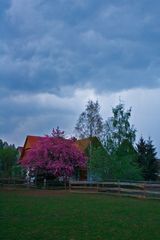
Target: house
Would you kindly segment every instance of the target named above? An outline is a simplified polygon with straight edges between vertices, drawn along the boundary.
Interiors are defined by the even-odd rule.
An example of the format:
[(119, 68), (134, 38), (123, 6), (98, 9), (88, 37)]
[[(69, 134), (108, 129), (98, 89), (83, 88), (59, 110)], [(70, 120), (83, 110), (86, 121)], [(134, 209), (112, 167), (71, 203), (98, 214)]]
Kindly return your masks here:
[(21, 155), (20, 156), (20, 160), (22, 160), (26, 154), (28, 150), (32, 148), (37, 142), (43, 138), (44, 137), (36, 136), (32, 136), (28, 135), (25, 140), (24, 145), (22, 148)]
[[(92, 147), (96, 147), (101, 146), (101, 144), (97, 138), (98, 137), (91, 137), (89, 138), (82, 139), (80, 140), (76, 140), (75, 144), (79, 150), (80, 150), (87, 155), (88, 159), (89, 158), (91, 151)], [(27, 136), (21, 153), (20, 160), (23, 161), (23, 159), (27, 152), (29, 150), (40, 140), (44, 137), (36, 136), (29, 136), (31, 135)], [(81, 169), (75, 174), (74, 178), (77, 180), (89, 180), (89, 175), (87, 169), (87, 168), (85, 169)]]

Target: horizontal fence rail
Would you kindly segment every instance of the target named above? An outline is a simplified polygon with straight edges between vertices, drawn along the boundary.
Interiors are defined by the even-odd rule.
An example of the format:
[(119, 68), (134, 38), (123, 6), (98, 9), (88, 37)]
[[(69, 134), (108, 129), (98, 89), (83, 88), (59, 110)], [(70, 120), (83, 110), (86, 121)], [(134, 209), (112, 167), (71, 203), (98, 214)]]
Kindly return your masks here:
[(19, 187), (26, 187), (26, 180), (23, 178), (0, 178), (0, 187), (16, 187), (14, 188)]
[(54, 189), (67, 189), (69, 188), (70, 192), (89, 193), (103, 193), (112, 195), (125, 196), (143, 198), (159, 199), (160, 201), (160, 182), (140, 182), (114, 181), (101, 182), (77, 181), (71, 181), (69, 182), (69, 186), (68, 185), (65, 187), (62, 183), (60, 184), (53, 182), (55, 181), (48, 180), (47, 182), (39, 184), (37, 183), (29, 183), (23, 178), (0, 178), (0, 187), (5, 188), (33, 188)]
[(13, 189), (20, 188), (31, 188), (46, 189), (57, 190), (61, 190), (68, 189), (68, 184), (64, 185), (66, 184), (62, 182), (58, 182), (54, 180), (48, 180), (44, 181), (44, 179), (40, 181), (41, 180), (33, 181), (35, 182), (28, 181), (24, 178), (16, 178), (12, 177), (10, 178), (0, 178), (0, 188), (15, 188)]
[(70, 192), (92, 193), (104, 193), (114, 195), (125, 196), (142, 198), (146, 198), (159, 199), (160, 201), (160, 183), (150, 182), (124, 182), (118, 181), (98, 182), (78, 181), (70, 181), (69, 186)]

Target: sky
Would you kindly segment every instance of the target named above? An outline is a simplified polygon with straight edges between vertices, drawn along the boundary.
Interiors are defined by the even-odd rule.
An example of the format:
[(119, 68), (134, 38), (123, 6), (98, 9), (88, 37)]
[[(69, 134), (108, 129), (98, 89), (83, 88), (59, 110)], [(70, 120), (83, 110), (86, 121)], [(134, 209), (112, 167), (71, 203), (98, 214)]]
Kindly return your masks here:
[(137, 141), (142, 134), (146, 140), (150, 135), (160, 154), (160, 137), (159, 133), (160, 113), (160, 20), (160, 0), (143, 0), (139, 1), (135, 0), (30, 0), (0, 0), (0, 138), (16, 145), (23, 145), (26, 135), (42, 135), (50, 133), (53, 127), (59, 126), (69, 135), (74, 135), (74, 128), (80, 113), (84, 110), (88, 100), (98, 100), (101, 106), (101, 114), (105, 120), (112, 115), (112, 108), (121, 100), (125, 105), (126, 109), (132, 106), (132, 116), (131, 121), (137, 129)]

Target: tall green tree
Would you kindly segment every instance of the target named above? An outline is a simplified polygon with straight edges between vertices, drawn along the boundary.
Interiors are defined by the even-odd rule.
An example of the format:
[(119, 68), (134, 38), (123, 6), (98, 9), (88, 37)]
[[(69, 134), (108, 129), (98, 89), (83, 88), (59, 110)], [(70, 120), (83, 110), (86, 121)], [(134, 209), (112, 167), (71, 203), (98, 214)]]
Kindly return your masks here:
[(103, 122), (102, 118), (100, 114), (100, 106), (98, 101), (94, 102), (91, 100), (89, 100), (84, 111), (81, 113), (76, 124), (75, 130), (79, 138), (93, 137), (94, 136), (100, 137), (101, 133), (102, 135), (103, 126)]
[(137, 163), (137, 153), (134, 148), (132, 144), (127, 140), (124, 140), (114, 154), (110, 155), (109, 155), (105, 149), (101, 147), (95, 148), (93, 150), (91, 156), (90, 164), (90, 168), (93, 178), (97, 180), (101, 180), (105, 181), (110, 179), (119, 180), (143, 180), (142, 176), (141, 171)]
[[(137, 161), (139, 165), (142, 169), (142, 171), (144, 171), (144, 167), (146, 163), (147, 150), (147, 146), (146, 142), (142, 136), (140, 137), (142, 138), (140, 138), (138, 143), (136, 145), (138, 156)], [(144, 176), (144, 173), (143, 174)]]
[(17, 160), (18, 152), (14, 145), (10, 145), (6, 142), (3, 142), (1, 139), (0, 144), (0, 176), (5, 177), (11, 177), (12, 175), (12, 171), (13, 165), (14, 167), (17, 163)]
[(142, 137), (141, 137), (137, 145), (138, 159), (138, 163), (141, 168), (142, 168), (142, 172), (143, 176), (146, 181), (152, 180), (156, 180), (158, 176), (159, 168), (157, 157), (156, 157), (157, 155), (155, 145), (154, 147), (153, 142), (150, 137), (146, 142)]
[(137, 153), (132, 144), (128, 139), (125, 139), (118, 148), (112, 155), (111, 157), (115, 167), (113, 170), (114, 170), (114, 177), (118, 178), (120, 180), (141, 180), (143, 179), (141, 171), (141, 169), (138, 165), (137, 162), (137, 157), (138, 157)]
[(113, 116), (106, 121), (104, 125), (104, 129), (102, 138), (102, 142), (103, 142), (105, 147), (110, 154), (111, 154), (116, 151), (116, 150), (122, 144), (123, 140), (127, 139), (131, 144), (133, 144), (135, 140), (136, 136), (136, 130), (134, 126), (130, 124), (131, 110), (131, 108), (126, 110), (124, 104), (120, 103), (115, 107), (113, 108), (112, 109)]
[(109, 155), (104, 148), (99, 146), (100, 147), (96, 148), (95, 147), (92, 149), (89, 163), (89, 167), (90, 175), (91, 175), (93, 180), (101, 180), (106, 181), (104, 180), (111, 179), (112, 177), (112, 163), (111, 159)]

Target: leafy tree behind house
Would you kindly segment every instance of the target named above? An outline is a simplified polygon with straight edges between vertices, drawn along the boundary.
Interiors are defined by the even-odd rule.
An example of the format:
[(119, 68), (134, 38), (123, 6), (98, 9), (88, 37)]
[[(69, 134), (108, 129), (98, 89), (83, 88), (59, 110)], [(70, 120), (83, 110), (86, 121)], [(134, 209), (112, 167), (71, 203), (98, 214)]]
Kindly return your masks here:
[(76, 125), (75, 130), (79, 138), (85, 138), (95, 136), (100, 137), (101, 133), (102, 135), (103, 126), (103, 122), (102, 118), (100, 114), (100, 106), (98, 102), (99, 101), (94, 102), (91, 100), (89, 100), (85, 109), (80, 115)]
[(128, 139), (125, 139), (118, 148), (112, 155), (111, 157), (113, 162), (115, 166), (114, 171), (115, 169), (113, 178), (116, 178), (120, 180), (141, 180), (143, 179), (142, 175), (141, 170), (137, 163), (137, 157), (138, 157), (137, 153), (132, 144)]
[(102, 180), (105, 181), (109, 179), (122, 180), (142, 180), (141, 170), (138, 165), (137, 162), (137, 153), (132, 145), (128, 140), (124, 140), (114, 154), (110, 155), (107, 153), (106, 149), (102, 148), (103, 147), (94, 148), (92, 152), (90, 163), (90, 168), (94, 179), (98, 180)]
[(106, 121), (104, 125), (104, 129), (102, 139), (102, 141), (107, 151), (111, 154), (116, 151), (121, 144), (122, 144), (123, 140), (127, 139), (131, 144), (133, 144), (135, 140), (136, 136), (136, 130), (133, 125), (131, 125), (129, 119), (130, 121), (131, 113), (131, 108), (127, 110), (125, 110), (125, 108), (124, 104), (120, 103), (117, 106), (112, 109), (113, 116)]
[[(88, 180), (92, 180), (96, 177), (92, 175), (95, 175), (95, 171), (96, 172), (96, 176), (98, 176), (98, 174), (97, 174), (99, 170), (102, 171), (100, 170), (102, 169), (98, 169), (97, 165), (98, 162), (99, 163), (98, 159), (99, 159), (99, 156), (101, 156), (101, 150), (103, 153), (104, 148), (102, 144), (98, 138), (97, 137), (93, 137), (86, 139), (89, 140), (89, 143), (86, 149), (85, 148), (85, 153), (88, 159), (87, 164), (87, 178)], [(93, 158), (92, 158), (93, 156), (97, 157), (97, 163), (95, 162), (95, 166), (93, 166)], [(85, 143), (86, 140), (81, 140)], [(98, 148), (99, 152), (96, 151)], [(101, 159), (99, 160), (101, 161), (103, 160)]]
[(94, 147), (92, 150), (89, 163), (89, 170), (91, 174), (93, 180), (102, 180), (104, 181), (108, 179), (112, 179), (112, 161), (109, 155), (104, 148), (100, 147), (96, 148)]
[(151, 180), (156, 180), (158, 176), (158, 161), (156, 155), (157, 155), (156, 150), (156, 149), (153, 144), (152, 140), (150, 138), (146, 141), (141, 137), (137, 145), (138, 159), (138, 163), (141, 168), (142, 168), (142, 172), (144, 179), (148, 181)]

